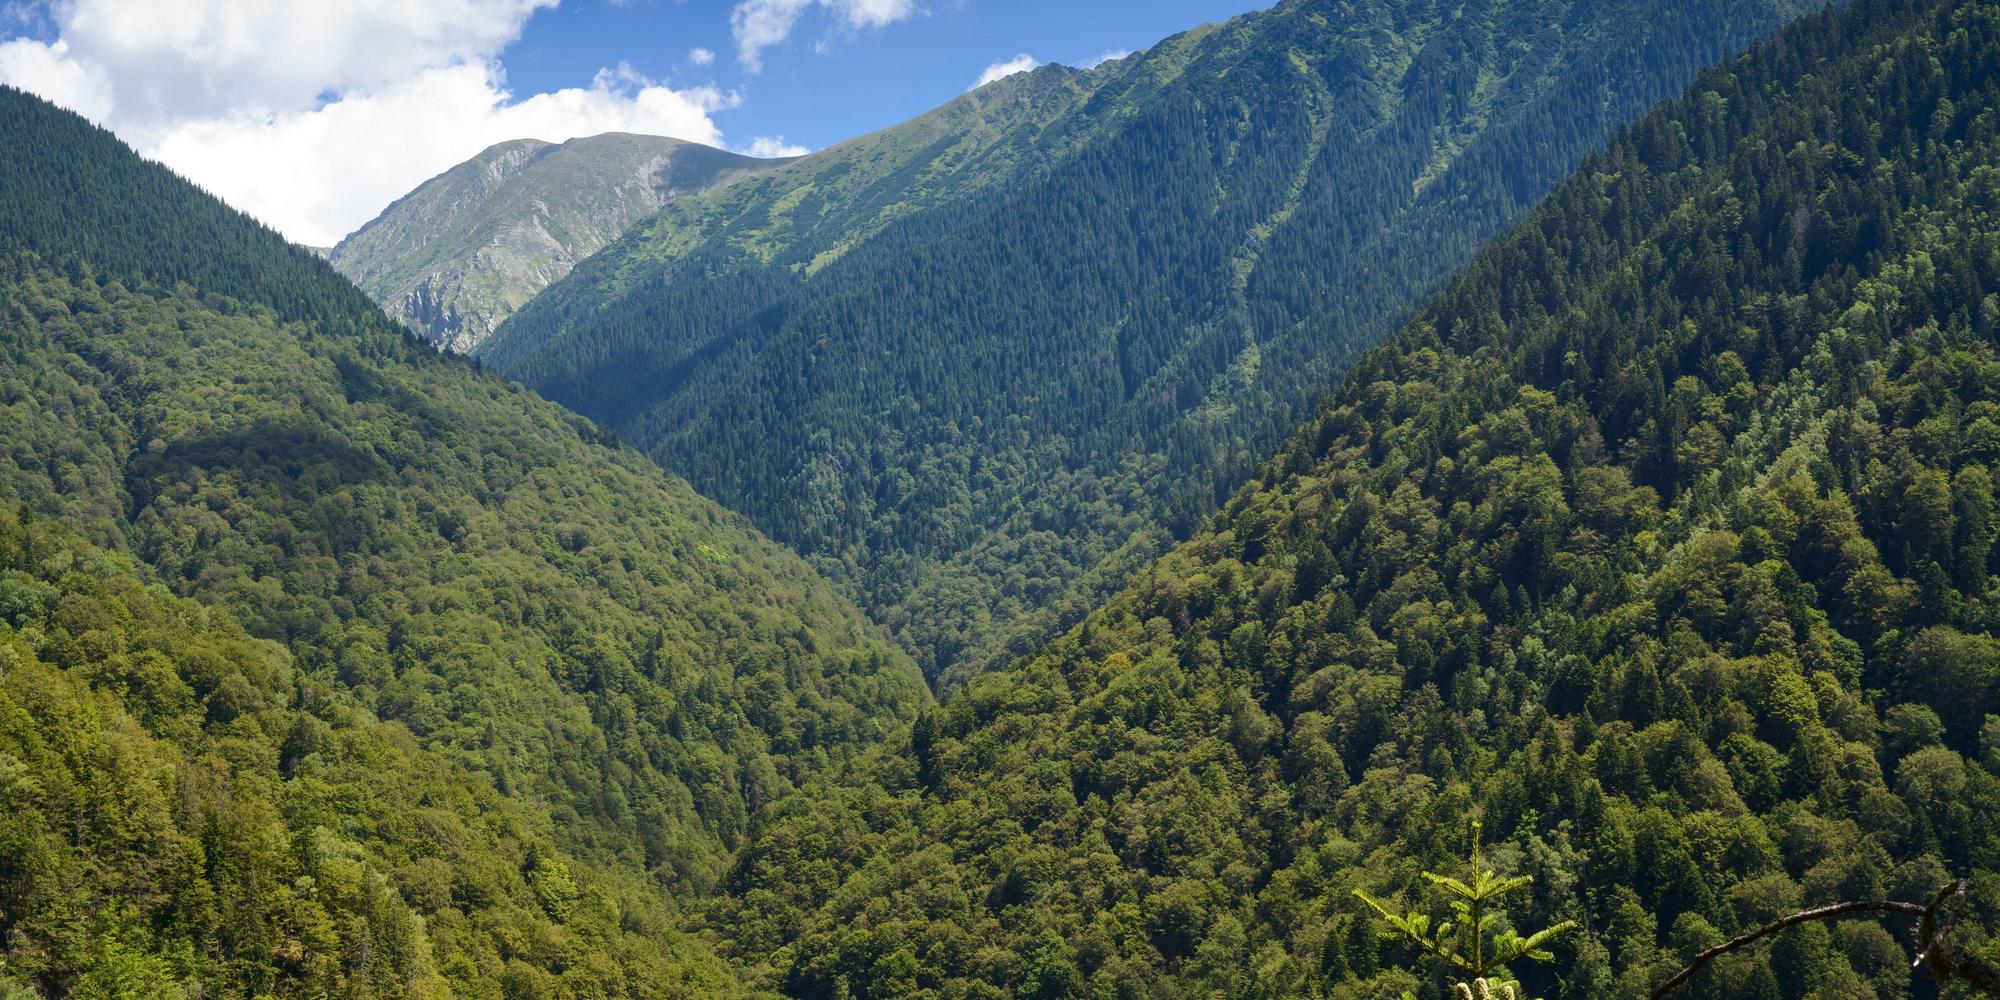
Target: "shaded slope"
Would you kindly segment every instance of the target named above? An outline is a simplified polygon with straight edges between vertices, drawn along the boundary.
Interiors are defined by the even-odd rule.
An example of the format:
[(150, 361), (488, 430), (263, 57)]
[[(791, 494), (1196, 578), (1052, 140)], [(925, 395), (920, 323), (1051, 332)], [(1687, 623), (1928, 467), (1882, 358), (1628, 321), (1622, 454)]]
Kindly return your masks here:
[(59, 245), (62, 255), (108, 274), (135, 275), (169, 287), (178, 282), (271, 308), (282, 321), (312, 321), (333, 332), (380, 325), (366, 295), (346, 282), (329, 280), (328, 269), (311, 249), (295, 246), (216, 199), (198, 196), (191, 185), (169, 171), (150, 168), (137, 153), (106, 134), (82, 135), (72, 114), (8, 86), (0, 85), (0, 121), (8, 138), (0, 164), (0, 214), (9, 224), (0, 230), (0, 253), (45, 252)]
[(918, 122), (820, 154), (712, 196), (682, 201), (545, 293), (499, 333), (488, 359), (617, 431), (841, 580), (935, 675), (969, 671), (1026, 650), (1208, 513), (1288, 429), (1351, 353), (1389, 332), (1411, 303), (1623, 121), (1803, 5), (1791, 2), (1666, 4), (1617, 0), (1526, 0), (1466, 6), (1295, 0), (1086, 73), (1054, 66), (983, 89)]
[[(1993, 571), (2000, 374), (2000, 6), (1944, 0), (1857, 0), (1699, 78), (1686, 98), (1645, 117), (1447, 288), (1394, 341), (1359, 360), (1342, 388), (1205, 530), (1032, 660), (974, 681), (918, 726), (909, 752), (874, 762), (883, 791), (809, 790), (761, 832), (733, 875), (732, 945), (795, 995), (895, 996), (915, 987), (946, 995), (1375, 996), (1446, 991), (1422, 956), (1387, 944), (1350, 889), (1429, 899), (1420, 870), (1449, 871), (1475, 816), (1484, 819), (1490, 864), (1536, 881), (1512, 915), (1520, 927), (1579, 919), (1548, 966), (1517, 966), (1533, 996), (1641, 998), (1697, 950), (1805, 904), (1871, 896), (1923, 900), (1953, 874), (1976, 886), (1959, 943), (1993, 958), (2000, 807), (2000, 593)], [(1905, 926), (1857, 921), (1802, 930), (1716, 963), (1688, 997), (1914, 996)]]

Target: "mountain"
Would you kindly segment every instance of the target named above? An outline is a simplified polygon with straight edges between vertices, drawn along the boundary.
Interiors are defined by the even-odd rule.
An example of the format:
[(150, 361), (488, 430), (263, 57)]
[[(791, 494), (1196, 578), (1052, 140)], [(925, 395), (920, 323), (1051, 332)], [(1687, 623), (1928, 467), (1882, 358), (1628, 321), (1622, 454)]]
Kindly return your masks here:
[[(793, 996), (1450, 996), (1445, 970), (1411, 947), (1389, 943), (1356, 888), (1450, 920), (1424, 870), (1462, 876), (1471, 820), (1484, 823), (1486, 865), (1535, 879), (1499, 925), (1526, 929), (1576, 919), (1546, 963), (1516, 963), (1527, 997), (1642, 999), (1698, 951), (1802, 906), (1847, 899), (1927, 900), (1953, 876), (1973, 886), (1951, 947), (1991, 964), (2000, 953), (2000, 589), (1994, 577), (2000, 402), (2000, 5), (1962, 0), (1857, 0), (1804, 21), (1718, 68), (1620, 134), (1375, 351), (1199, 533), (1034, 657), (973, 680), (918, 722), (906, 751), (868, 756), (876, 780), (812, 786), (777, 808), (742, 855), (714, 914), (729, 953)], [(1717, 961), (1676, 998), (1972, 996), (1912, 981), (1910, 927), (1863, 918), (1805, 925)]]
[(1052, 65), (978, 90), (925, 117), (669, 207), (582, 265), (501, 326), (482, 357), (611, 429), (812, 560), (892, 630), (932, 676), (952, 680), (1033, 650), (1204, 518), (1299, 423), (1354, 353), (1388, 335), (1429, 290), (1624, 123), (1802, 8), (1810, 0), (1501, 0), (1464, 4), (1290, 0), (1271, 9), (1170, 39), (1146, 52), (1087, 71)]
[(572, 414), (413, 337), (322, 260), (205, 195), (80, 118), (10, 88), (0, 91), (0, 420), (6, 429), (0, 476), (0, 840), (0, 975), (51, 996), (709, 996), (739, 991), (710, 944), (680, 928), (682, 903), (720, 883), (760, 809), (903, 729), (929, 698), (916, 667), (800, 559)]
[(39, 996), (180, 998), (199, 988), (217, 995), (444, 996), (486, 983), (519, 989), (597, 986), (612, 995), (741, 995), (729, 968), (683, 931), (647, 880), (593, 870), (556, 850), (550, 819), (417, 744), (406, 727), (377, 718), (325, 679), (304, 670), (282, 645), (253, 638), (226, 610), (171, 596), (127, 557), (94, 547), (45, 520), (0, 511), (0, 827), (8, 947), (0, 994), (24, 1000)]
[(583, 260), (674, 199), (715, 188), (787, 161), (757, 159), (670, 138), (611, 132), (557, 144), (527, 138), (498, 144), (417, 188), (328, 253), (333, 263), (394, 315), (436, 343), (457, 351), (475, 350), (499, 323)]

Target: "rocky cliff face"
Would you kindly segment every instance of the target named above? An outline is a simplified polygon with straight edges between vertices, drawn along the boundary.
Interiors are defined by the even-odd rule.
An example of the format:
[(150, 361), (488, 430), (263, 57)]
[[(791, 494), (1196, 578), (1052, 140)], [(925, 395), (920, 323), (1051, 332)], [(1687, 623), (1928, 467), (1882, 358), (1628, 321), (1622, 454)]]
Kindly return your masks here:
[(471, 353), (510, 314), (589, 256), (676, 197), (710, 189), (785, 161), (761, 160), (665, 137), (613, 133), (557, 144), (530, 139), (501, 143), (417, 188), (329, 252), (331, 261), (390, 312), (447, 349)]

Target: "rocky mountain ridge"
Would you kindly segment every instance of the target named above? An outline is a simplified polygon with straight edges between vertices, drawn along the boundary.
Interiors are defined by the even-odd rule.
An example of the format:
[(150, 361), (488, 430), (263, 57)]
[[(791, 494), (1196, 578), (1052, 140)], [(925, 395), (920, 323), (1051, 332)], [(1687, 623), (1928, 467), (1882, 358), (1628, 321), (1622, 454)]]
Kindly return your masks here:
[(671, 138), (623, 133), (609, 133), (557, 144), (534, 139), (504, 141), (418, 187), (326, 254), (331, 261), (387, 310), (432, 341), (458, 352), (472, 351), (507, 317), (578, 264), (677, 197), (705, 191), (787, 161), (758, 159)]

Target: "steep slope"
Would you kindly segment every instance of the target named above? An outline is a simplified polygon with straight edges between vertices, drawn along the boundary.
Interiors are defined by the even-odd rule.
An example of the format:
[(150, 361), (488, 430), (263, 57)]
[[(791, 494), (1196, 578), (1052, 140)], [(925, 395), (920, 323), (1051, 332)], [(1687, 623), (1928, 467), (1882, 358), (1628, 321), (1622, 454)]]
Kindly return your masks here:
[[(1360, 997), (1448, 995), (1441, 974), (1415, 952), (1386, 944), (1351, 889), (1430, 901), (1420, 870), (1459, 871), (1471, 817), (1483, 818), (1489, 865), (1536, 880), (1509, 916), (1521, 927), (1578, 919), (1548, 965), (1517, 965), (1532, 997), (1641, 998), (1697, 950), (1801, 905), (1853, 898), (1926, 899), (1952, 875), (1974, 885), (1956, 947), (2000, 958), (2000, 674), (1994, 466), (2000, 443), (2000, 5), (1962, 0), (1859, 0), (1800, 23), (1627, 130), (1377, 351), (1200, 534), (1031, 661), (977, 679), (917, 725), (909, 751), (873, 762), (881, 790), (810, 789), (775, 812), (731, 877), (730, 946), (793, 995)], [(1717, 963), (1679, 997), (1932, 997), (1910, 979), (1908, 927), (1859, 920), (1801, 928)]]
[[(361, 742), (390, 739), (447, 777), (409, 794), (475, 828), (488, 823), (482, 802), (501, 796), (534, 821), (492, 849), (532, 881), (539, 856), (521, 846), (538, 830), (583, 866), (577, 885), (682, 895), (715, 883), (759, 808), (897, 728), (928, 698), (915, 668), (797, 558), (562, 409), (415, 340), (323, 262), (225, 207), (76, 117), (12, 89), (0, 89), (0, 363), (0, 504), (45, 514), (97, 545), (135, 557), (152, 585), (221, 608), (294, 665), (280, 692), (222, 685), (226, 698), (353, 722)], [(591, 939), (546, 899), (547, 933), (508, 917), (511, 881), (483, 878), (450, 888), (465, 919), (500, 923), (497, 964), (470, 960), (435, 970), (460, 995), (537, 995), (536, 971), (575, 979), (564, 988), (583, 995), (664, 996), (682, 979), (628, 958), (670, 950), (645, 904), (605, 916), (589, 898)], [(23, 928), (75, 925), (91, 913), (37, 909), (72, 899), (121, 899), (123, 862), (104, 855), (59, 871), (88, 879), (72, 895), (0, 899), (7, 964), (64, 985), (117, 957), (78, 955)], [(458, 851), (457, 833), (405, 814), (378, 853), (337, 814), (284, 816), (305, 865), (319, 825), (359, 844), (367, 892), (405, 859)], [(116, 620), (72, 652), (53, 651), (15, 616), (29, 654), (115, 702), (121, 680), (98, 665), (121, 646)], [(260, 995), (268, 989), (251, 966), (201, 964), (169, 952), (184, 939), (198, 955), (212, 943), (159, 931), (157, 958), (222, 995)], [(276, 959), (365, 973), (373, 953), (342, 925), (282, 943)], [(0, 846), (0, 870), (13, 878), (46, 860), (29, 840)], [(155, 727), (138, 714), (145, 738), (204, 755), (201, 734)], [(236, 717), (197, 677), (182, 678), (206, 699), (210, 727)], [(85, 734), (64, 730), (52, 753), (92, 753)], [(221, 843), (205, 847), (211, 865), (246, 864)], [(335, 783), (323, 794), (372, 801), (368, 788)], [(244, 684), (275, 679), (253, 663)]]
[(1465, 5), (1291, 0), (1271, 10), (1187, 35), (1087, 73), (1053, 66), (985, 88), (913, 123), (820, 154), (709, 196), (680, 201), (546, 292), (496, 334), (488, 360), (612, 428), (845, 583), (938, 676), (1025, 652), (1215, 508), (1355, 350), (1388, 334), (1416, 299), (1622, 123), (1806, 4), (1802, 1), (1513, 0)]
[(327, 254), (333, 264), (393, 314), (437, 344), (457, 351), (472, 351), (507, 317), (574, 266), (674, 199), (714, 188), (787, 161), (761, 160), (670, 138), (611, 132), (558, 144), (529, 139), (498, 144), (417, 188)]
[(741, 993), (725, 965), (677, 930), (656, 889), (642, 879), (593, 871), (559, 852), (550, 820), (419, 748), (403, 726), (379, 721), (328, 680), (303, 670), (280, 645), (251, 638), (227, 612), (168, 595), (130, 562), (37, 521), (0, 509), (0, 822), (0, 928), (7, 942), (0, 995), (180, 999), (194, 986), (211, 995), (439, 997), (487, 988), (616, 996), (727, 996)]
[(549, 297), (552, 308), (593, 308), (607, 296), (624, 293), (660, 269), (683, 273), (717, 259), (745, 258), (816, 269), (905, 216), (999, 188), (1025, 173), (1058, 160), (1092, 135), (1089, 116), (1078, 114), (1093, 100), (1135, 102), (1173, 80), (1212, 25), (1164, 41), (1148, 53), (1145, 74), (1084, 73), (1060, 65), (1002, 79), (901, 125), (849, 141), (791, 163), (753, 181), (702, 197), (677, 200), (643, 225), (627, 250), (594, 263), (585, 294), (581, 290)]

